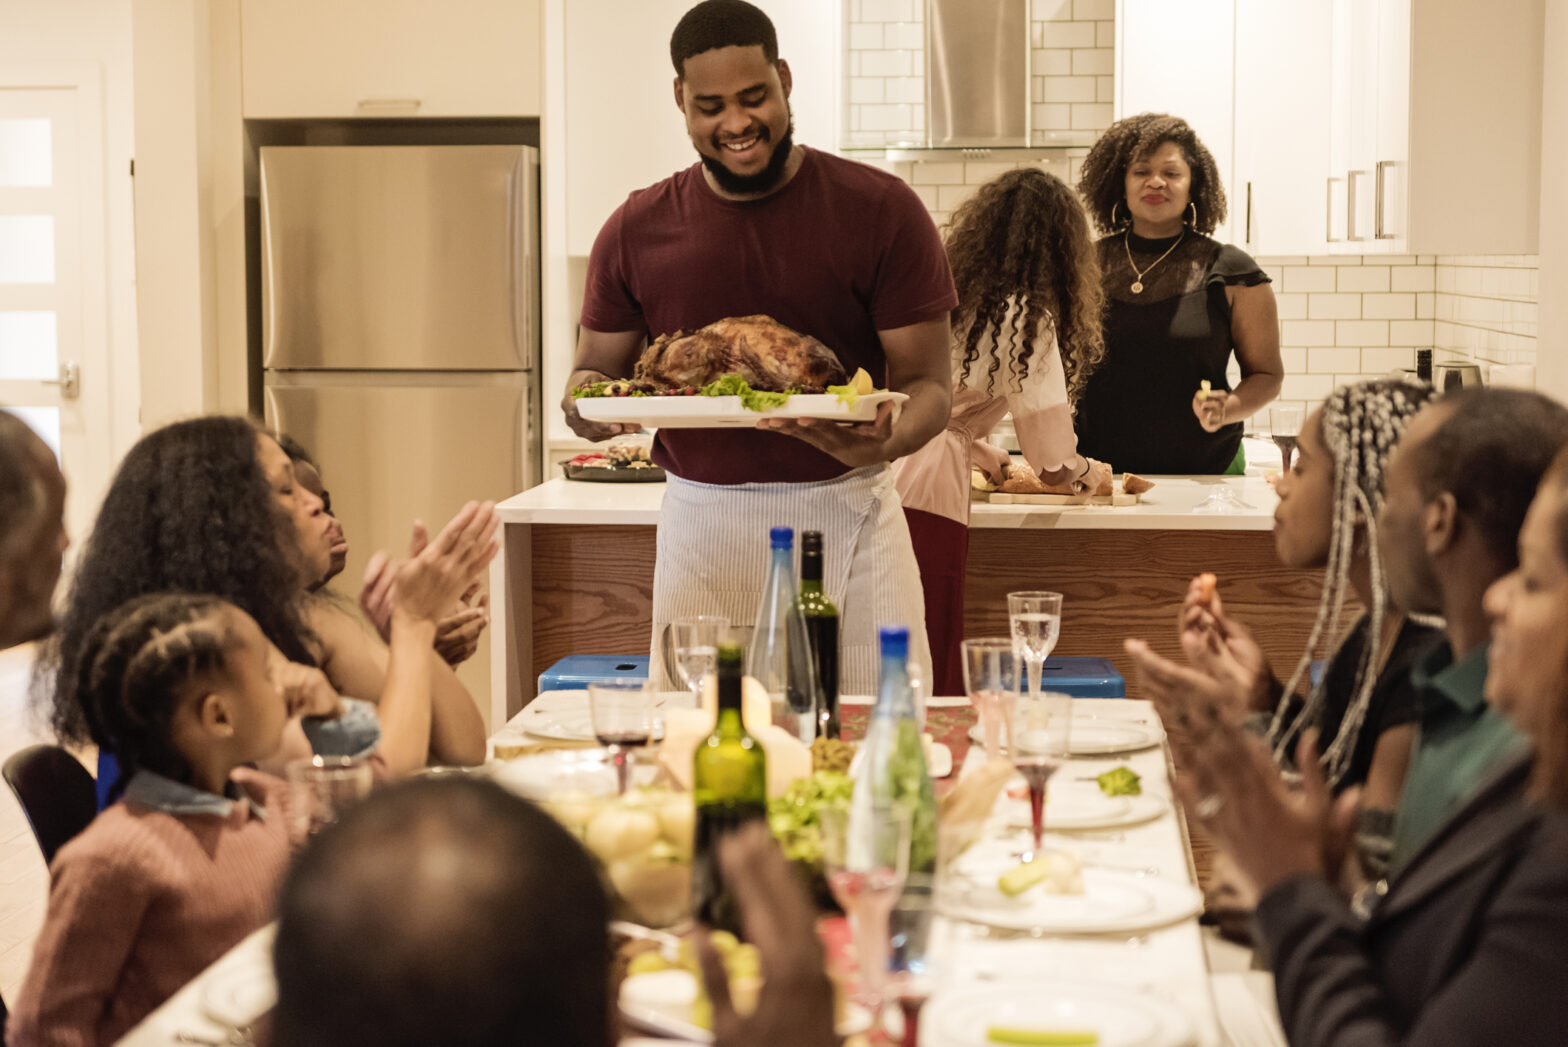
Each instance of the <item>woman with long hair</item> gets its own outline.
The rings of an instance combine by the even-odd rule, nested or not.
[[[894,464],[896,484],[904,505],[921,574],[934,675],[929,694],[963,694],[960,664],[972,462],[998,480],[1007,457],[985,441],[1002,417],[1011,411],[1020,446],[1033,471],[1047,484],[1075,484],[1092,491],[1109,475],[1104,466],[1078,455],[1072,406],[1103,355],[1101,328],[1102,290],[1087,218],[1073,190],[1057,178],[1037,168],[1019,168],[985,183],[956,210],[946,230],[945,243],[960,301],[952,316],[953,407],[947,429],[920,450]]]
[[[1225,194],[1213,156],[1186,122],[1172,115],[1144,113],[1122,119],[1106,130],[1085,158],[1078,188],[1093,220],[1104,235],[1097,246],[1108,309],[1105,315],[1105,360],[1083,392],[1079,407],[1082,446],[1119,469],[1140,473],[1219,474],[1241,471],[1242,422],[1280,394],[1283,379],[1276,306],[1268,277],[1248,254],[1211,236],[1226,214]],[[1242,379],[1233,390],[1226,376],[1233,355]]]

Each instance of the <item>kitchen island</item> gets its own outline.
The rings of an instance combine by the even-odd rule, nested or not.
[[[1263,477],[1151,477],[1158,485],[1132,507],[973,504],[965,611],[966,636],[1007,634],[1006,593],[1017,589],[1050,589],[1064,593],[1063,625],[1056,655],[1110,657],[1129,681],[1129,696],[1136,693],[1129,660],[1120,649],[1124,636],[1141,636],[1167,657],[1180,657],[1175,625],[1179,605],[1192,575],[1205,570],[1218,574],[1227,611],[1251,626],[1280,674],[1289,673],[1306,642],[1319,600],[1321,571],[1283,568],[1273,552],[1272,517],[1278,500]],[[502,552],[491,568],[493,631],[491,724],[504,723],[534,696],[537,675],[568,654],[648,654],[655,538],[664,483],[587,483],[556,478],[501,503]],[[1199,515],[1191,510],[1220,485],[1251,507],[1228,515]]]

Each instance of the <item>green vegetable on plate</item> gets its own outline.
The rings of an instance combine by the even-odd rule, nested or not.
[[[1097,776],[1096,780],[1102,792],[1107,796],[1141,795],[1141,777],[1129,767],[1122,766],[1105,772]]]
[[[987,1042],[1025,1047],[1093,1047],[1099,1043],[1098,1031],[1090,1030],[1038,1030],[1019,1027],[992,1026],[987,1029]]]

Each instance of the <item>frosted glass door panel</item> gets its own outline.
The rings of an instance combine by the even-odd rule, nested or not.
[[[58,373],[58,327],[56,314],[52,311],[35,310],[31,311],[0,311],[0,380],[45,380],[55,378]]]
[[[0,215],[0,283],[53,283],[55,279],[55,239],[54,218],[50,215]]]
[[[55,407],[8,406],[3,409],[15,415],[28,425],[39,435],[55,454],[57,458],[61,458],[61,410]]]
[[[0,118],[0,187],[49,187],[52,183],[52,147],[51,120],[43,118]]]

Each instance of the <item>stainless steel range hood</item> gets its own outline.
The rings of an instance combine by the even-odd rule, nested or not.
[[[1030,47],[1029,0],[925,0],[925,44],[927,148],[1018,148],[1031,146]]]

